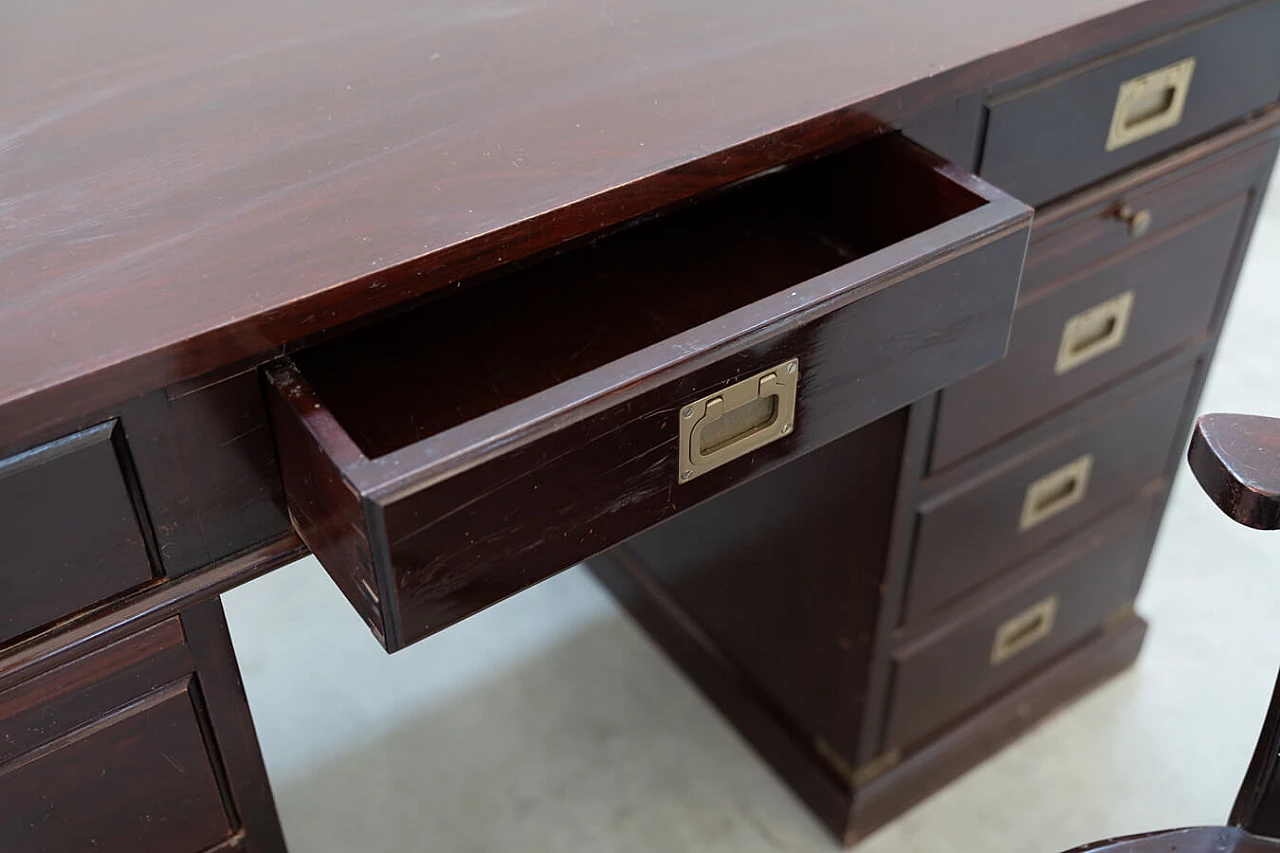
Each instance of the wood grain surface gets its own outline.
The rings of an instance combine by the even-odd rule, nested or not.
[[[0,647],[27,632],[80,609],[152,581],[156,574],[143,529],[145,522],[126,473],[131,465],[116,422],[109,421],[0,461],[0,627]]]
[[[567,328],[536,300],[519,300],[521,324],[487,323],[485,309],[511,300],[507,279],[491,280],[391,320],[320,345],[266,368],[289,506],[300,534],[390,651],[412,643],[699,502],[864,425],[997,359],[1003,353],[1029,228],[1030,209],[894,134],[726,193],[714,202],[754,210],[760,201],[784,201],[792,185],[814,210],[790,206],[797,223],[814,220],[788,236],[786,252],[760,237],[756,215],[709,218],[735,232],[734,240],[708,239],[695,208],[642,224],[519,273],[517,282],[550,267],[537,291],[555,305],[574,306]],[[678,411],[688,403],[794,358],[800,364],[794,432],[685,484],[680,483]],[[823,252],[793,250],[800,233],[827,238]],[[812,178],[824,178],[831,201],[812,198]],[[870,247],[832,241],[832,234],[873,238]],[[646,288],[665,297],[647,305],[632,298]],[[749,280],[742,257],[769,274]],[[815,212],[829,203],[840,210],[829,221]],[[777,222],[789,206],[765,204]]]
[[[1146,181],[1135,186],[1132,174],[1090,192],[1092,204],[1069,205],[1071,215],[1037,211],[1009,347],[1005,360],[943,391],[930,466],[934,473],[1014,432],[1055,413],[1204,333],[1225,305],[1219,284],[1226,287],[1248,228],[1242,228],[1256,196],[1265,185],[1276,151],[1278,109],[1267,115],[1183,153],[1199,155],[1192,161],[1176,155],[1144,169]],[[1070,317],[1130,289],[1134,292],[1134,310],[1120,347],[1059,374],[1054,368],[1065,325]],[[1145,234],[1135,238],[1115,212],[1125,206],[1150,212],[1153,223]]]
[[[1129,0],[842,3],[805,0],[800,5],[559,0],[463,2],[237,0],[204,6],[137,0],[122,5],[16,0],[0,9],[0,408],[0,445],[86,412],[248,357],[482,270],[787,161],[992,84],[1236,4],[1228,0]]]
[[[1280,419],[1247,414],[1209,413],[1198,418],[1188,452],[1189,464],[1203,490],[1225,514],[1239,523],[1256,529],[1269,530],[1280,528]]]

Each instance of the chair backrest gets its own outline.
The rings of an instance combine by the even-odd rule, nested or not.
[[[1188,453],[1189,464],[1200,486],[1227,516],[1246,526],[1266,530],[1280,529],[1280,419],[1238,414],[1208,414],[1198,418]],[[1280,853],[1280,682],[1278,678],[1257,745],[1229,817],[1227,826],[1179,829],[1103,841],[1079,847],[1067,853]]]
[[[1269,530],[1280,528],[1280,419],[1254,415],[1215,413],[1201,416],[1197,421],[1188,452],[1188,461],[1197,480],[1205,492],[1226,515],[1239,523],[1256,529]],[[1240,827],[1253,834],[1275,839],[1280,838],[1280,788],[1277,778],[1280,761],[1280,683],[1278,679],[1256,748],[1229,818],[1230,825]]]

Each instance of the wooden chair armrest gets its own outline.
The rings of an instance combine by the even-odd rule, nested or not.
[[[1246,414],[1212,413],[1198,418],[1188,452],[1188,461],[1197,480],[1205,492],[1224,513],[1239,523],[1256,529],[1269,530],[1280,528],[1280,419]]]

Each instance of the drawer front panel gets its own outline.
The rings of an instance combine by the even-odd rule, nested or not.
[[[186,678],[158,691],[102,720],[67,735],[43,749],[0,766],[0,839],[21,839],[23,849],[45,851],[117,851],[121,853],[198,853],[226,839],[232,833]]]
[[[1007,358],[942,391],[930,468],[937,471],[1072,403],[1201,334],[1209,328],[1249,197],[1241,194],[1161,234],[1161,238],[1112,257],[1103,264],[1021,301],[1015,315]]]
[[[1098,629],[1108,617],[1134,600],[1143,571],[1143,549],[1151,506],[1146,502],[1130,506],[1100,526],[1081,533],[1073,542],[1029,567],[1018,582],[958,618],[894,653],[894,686],[884,748],[911,748],[976,706],[1014,684]]]
[[[135,499],[127,450],[114,420],[0,461],[0,602],[0,643],[80,609],[152,580],[153,572],[142,531],[140,501]]]
[[[184,677],[195,668],[178,620],[174,618],[0,692],[0,764],[42,747],[159,687]]]
[[[198,853],[228,840],[236,833],[240,821],[215,768],[223,763],[214,745],[214,733],[230,756],[244,735],[228,722],[227,707],[234,699],[221,679],[231,663],[229,638],[222,647],[207,629],[210,618],[221,619],[219,603],[212,601],[33,676],[16,680],[0,692],[0,837],[23,851],[154,851],[158,853]],[[246,784],[250,778],[243,763],[227,763],[232,786]],[[201,690],[195,690],[198,667]]]
[[[1185,373],[1145,391],[1089,423],[1058,436],[1028,456],[1019,456],[920,507],[916,546],[905,608],[908,620],[927,613],[1134,496],[1144,486],[1160,478],[1175,439],[1175,430],[1192,378]]]
[[[272,413],[290,510],[301,535],[389,650],[400,648],[727,489],[867,424],[999,358],[1004,350],[1030,222],[1026,207],[898,137],[884,137],[639,225],[302,353],[268,368]]]
[[[1027,203],[1040,205],[1208,132],[1275,101],[1280,92],[1280,51],[1275,50],[1275,34],[1280,31],[1280,3],[1259,2],[1160,40],[991,101],[980,174]]]
[[[902,282],[788,334],[779,335],[548,436],[453,477],[445,488],[427,489],[383,502],[377,524],[387,533],[389,562],[394,567],[399,619],[406,641],[424,636],[630,537],[666,518],[904,406],[946,381],[944,374],[963,371],[973,358],[994,359],[1000,353],[1008,271],[1023,251],[1019,236],[990,247],[994,251],[963,257]],[[682,413],[694,400],[795,358],[800,363],[792,433],[687,482],[678,482],[678,424]],[[921,349],[913,343],[933,335],[950,339]],[[993,276],[982,290],[964,283],[978,281],[985,269]],[[909,327],[888,318],[911,318]]]
[[[1185,230],[1186,223],[1234,197],[1260,192],[1265,186],[1276,151],[1280,110],[1279,106],[1256,118],[1146,167],[1135,169],[1086,193],[1037,212],[1020,292],[1020,301],[1033,299],[1041,288],[1058,288],[1064,281],[1092,268],[1104,265],[1114,256],[1137,251],[1149,244],[1166,241],[1170,230]]]

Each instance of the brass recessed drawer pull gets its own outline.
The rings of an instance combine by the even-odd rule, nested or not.
[[[1126,81],[1119,88],[1110,128],[1105,148],[1109,152],[1175,126],[1181,121],[1196,63],[1195,57],[1188,57],[1177,62]]]
[[[997,666],[1049,635],[1052,631],[1058,606],[1058,597],[1055,593],[1003,622],[996,630],[991,652],[990,660],[991,666]]]
[[[1145,563],[1146,534],[1154,505],[1148,500],[1119,505],[1085,535],[1064,538],[1026,562],[1010,580],[971,600],[969,606],[952,608],[941,622],[905,623],[900,644],[893,650],[893,692],[881,751],[896,748],[906,751],[935,737],[946,724],[961,719],[1099,629],[1108,618],[1130,604]]]
[[[1280,23],[1280,6],[1267,2],[1236,3],[1228,13],[1202,17],[1198,23],[1063,70],[1054,77],[1029,79],[1021,88],[990,96],[981,163],[981,175],[1027,203],[1039,206],[1231,124],[1275,102],[1280,88],[1280,56],[1274,36]]]
[[[1129,324],[1135,298],[1134,290],[1128,290],[1069,318],[1064,325],[1054,369],[1055,375],[1061,375],[1101,355],[1117,348],[1123,343]]]
[[[702,474],[789,434],[794,424],[796,392],[799,376],[798,359],[791,360],[683,407],[680,422],[680,482],[687,482]]]
[[[1034,481],[1027,487],[1019,525],[1019,531],[1026,531],[1081,502],[1085,496],[1094,456],[1090,453],[1082,456]]]

